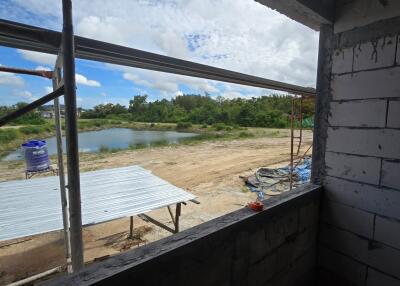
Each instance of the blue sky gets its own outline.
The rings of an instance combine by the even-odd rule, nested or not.
[[[151,0],[117,0],[113,1],[99,0],[74,0],[73,5],[75,33],[79,35],[193,61],[277,80],[308,86],[315,86],[318,34],[315,32],[252,0],[167,0],[163,1]],[[139,94],[149,94],[149,100],[170,98],[183,93],[208,94],[227,98],[259,96],[269,94],[273,91],[212,81],[112,65],[77,59],[76,64],[78,106],[89,108],[101,103],[118,103],[126,105],[133,96]],[[62,23],[60,1],[52,0],[0,0],[0,18],[43,27],[59,31]],[[46,79],[21,75],[0,73],[0,105],[9,105],[21,101],[29,102],[46,94],[51,88],[51,81]],[[0,65],[34,69],[51,69],[54,64],[55,56],[0,47]]]

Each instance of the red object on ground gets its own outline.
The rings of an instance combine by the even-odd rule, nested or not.
[[[263,203],[259,202],[260,201],[257,201],[253,202],[248,203],[248,205],[246,206],[252,210],[257,212],[262,211],[264,206]]]

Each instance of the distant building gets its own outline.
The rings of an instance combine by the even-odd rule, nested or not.
[[[54,111],[52,111],[48,110],[50,111],[45,110],[47,111],[42,111],[40,112],[42,117],[47,119],[51,119],[55,117],[55,115]]]

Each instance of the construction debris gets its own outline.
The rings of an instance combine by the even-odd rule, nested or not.
[[[270,196],[277,195],[283,192],[289,190],[290,178],[290,166],[280,168],[275,168],[275,169],[263,167],[258,169],[255,174],[248,177],[244,179],[247,187],[253,192],[257,193],[258,200],[262,200],[266,194]],[[307,157],[302,160],[302,164],[298,164],[293,167],[293,186],[295,187],[303,184],[309,181],[311,176],[311,158]]]

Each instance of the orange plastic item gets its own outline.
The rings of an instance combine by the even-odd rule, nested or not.
[[[253,202],[248,203],[248,205],[246,206],[252,210],[257,212],[262,211],[264,206],[263,203],[259,202],[260,201],[257,201]]]

